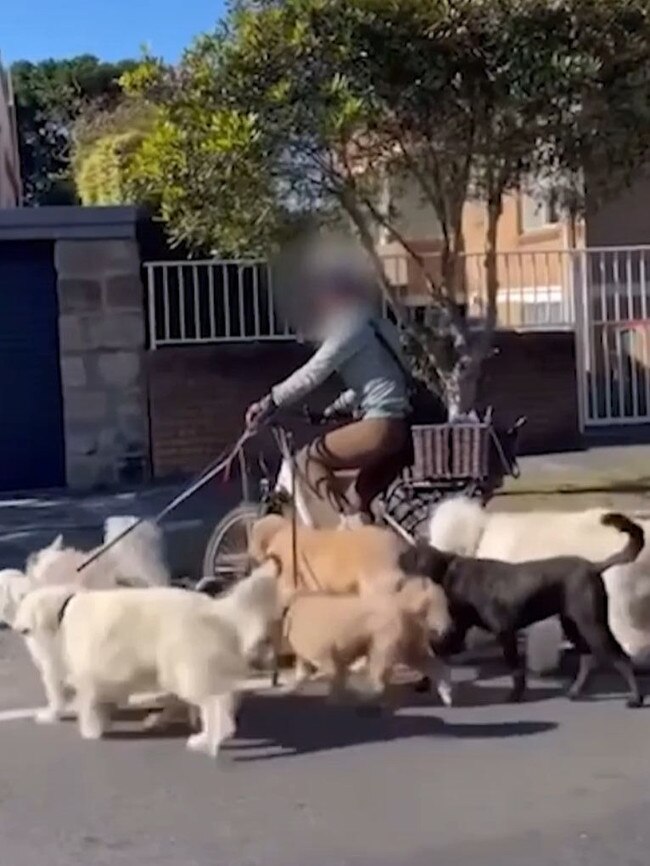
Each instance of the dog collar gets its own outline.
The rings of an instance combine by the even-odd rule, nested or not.
[[[66,598],[58,612],[57,617],[57,623],[59,627],[61,626],[64,616],[68,606],[73,599],[77,593],[72,593]]]

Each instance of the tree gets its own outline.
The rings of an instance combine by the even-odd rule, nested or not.
[[[12,65],[11,72],[15,90],[24,197],[27,204],[60,204],[74,202],[75,196],[70,176],[71,134],[73,124],[83,110],[91,104],[109,110],[123,98],[118,77],[138,64],[134,61],[127,60],[117,63],[104,63],[89,54],[66,60],[46,60],[35,64],[21,60]]]
[[[132,165],[143,142],[155,123],[155,111],[143,102],[126,98],[115,109],[108,111],[91,108],[82,113],[75,123],[72,132],[72,174],[77,197],[83,205],[110,205],[140,203],[132,175]]]
[[[496,233],[504,196],[533,176],[577,178],[585,166],[599,166],[596,176],[607,173],[608,162],[625,168],[611,185],[616,189],[644,159],[648,139],[648,14],[644,0],[555,0],[359,0],[270,0],[238,4],[222,30],[198,42],[175,71],[150,63],[143,91],[161,108],[161,118],[137,173],[160,196],[164,215],[179,240],[230,252],[265,252],[289,214],[316,212],[327,218],[345,213],[376,265],[386,291],[392,290],[374,246],[378,227],[383,227],[421,271],[433,299],[427,327],[410,326],[411,342],[421,374],[442,384],[452,415],[465,413],[474,403],[480,364],[490,350],[496,319]],[[382,183],[386,175],[411,181],[435,213],[443,234],[440,273],[433,273],[399,229],[395,211],[382,205]],[[484,201],[487,211],[485,247],[486,299],[481,322],[470,321],[462,311],[462,209],[469,198]],[[582,187],[573,182],[565,184],[577,208]],[[615,117],[623,114],[629,134],[617,135]]]

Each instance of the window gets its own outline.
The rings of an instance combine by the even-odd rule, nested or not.
[[[556,195],[551,191],[546,192],[540,187],[520,194],[520,229],[521,233],[533,232],[558,223],[560,219],[559,208]]]

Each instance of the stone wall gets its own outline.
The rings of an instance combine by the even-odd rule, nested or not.
[[[135,240],[58,240],[55,245],[55,261],[58,277],[61,373],[63,392],[67,484],[74,488],[88,488],[145,478],[149,471],[149,437],[146,389],[143,368],[145,339],[144,304],[138,245]]]

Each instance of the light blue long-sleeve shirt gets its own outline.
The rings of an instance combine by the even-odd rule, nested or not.
[[[338,373],[347,387],[328,410],[358,410],[362,418],[405,418],[410,410],[406,381],[403,370],[377,338],[370,323],[372,321],[399,358],[403,358],[397,329],[388,320],[372,319],[368,311],[352,311],[331,322],[326,337],[311,359],[284,381],[272,388],[271,394],[275,404],[279,407],[293,404],[304,398],[334,373]]]

